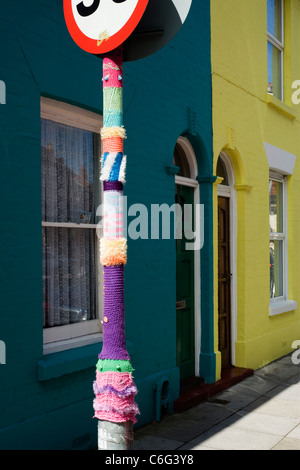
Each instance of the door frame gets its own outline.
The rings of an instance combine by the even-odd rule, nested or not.
[[[229,199],[229,215],[230,221],[229,220],[230,241],[230,268],[232,276],[231,279],[231,310],[230,314],[231,322],[231,361],[233,366],[235,366],[235,346],[237,339],[237,193],[235,187],[235,176],[233,166],[230,158],[225,152],[221,152],[219,158],[221,157],[226,169],[228,178],[229,186],[218,184],[217,197],[224,197]]]
[[[194,330],[195,348],[194,352],[195,366],[195,376],[200,377],[200,362],[201,340],[201,280],[200,257],[200,250],[194,252]],[[198,175],[198,167],[194,149],[186,137],[180,137],[177,141],[184,151],[187,161],[189,165],[191,178],[184,177],[175,175],[175,184],[190,187],[194,189],[194,205],[199,204],[200,198],[200,188],[198,180],[196,179]]]

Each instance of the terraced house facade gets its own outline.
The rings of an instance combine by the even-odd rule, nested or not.
[[[50,0],[33,2],[19,1],[5,5],[0,14],[1,43],[4,48],[1,57],[0,76],[6,87],[6,105],[1,107],[1,195],[5,212],[1,234],[1,339],[6,347],[6,364],[1,365],[0,447],[4,449],[64,449],[95,448],[97,440],[97,420],[93,418],[93,385],[98,357],[102,347],[102,270],[99,266],[99,235],[97,210],[102,200],[99,173],[101,153],[100,130],[102,126],[102,60],[78,49],[67,31],[63,13],[63,2]],[[210,38],[210,3],[194,2],[186,24],[170,44],[153,56],[136,62],[124,63],[124,124],[126,129],[127,181],[124,190],[127,200],[129,225],[136,217],[132,208],[137,202],[151,212],[151,204],[173,206],[176,197],[200,201],[198,175],[203,177],[201,200],[212,214],[212,140]],[[181,376],[194,374],[200,363],[200,300],[210,317],[204,320],[210,329],[204,356],[208,375],[214,380],[214,367],[211,375],[209,362],[214,356],[213,346],[212,243],[208,244],[198,255],[196,277],[193,254],[185,259],[184,247],[176,246],[176,240],[128,238],[128,261],[125,271],[125,311],[127,347],[134,369],[134,379],[138,389],[137,402],[141,413],[138,417],[138,426],[160,418],[162,400],[167,389],[167,408],[170,413],[179,393]],[[179,274],[185,283],[187,308],[176,315],[176,250],[186,271]],[[212,216],[206,213],[205,237],[212,241]],[[184,279],[187,274],[197,281],[196,288]],[[174,176],[182,162],[187,173]],[[198,316],[195,330],[195,311]],[[192,340],[197,331],[197,342]]]
[[[188,18],[179,33],[166,47],[148,58],[124,64],[124,124],[126,129],[127,179],[125,190],[128,228],[133,221],[136,236],[128,236],[128,260],[125,270],[125,311],[127,347],[134,369],[134,379],[139,391],[136,400],[141,412],[136,427],[161,419],[162,411],[172,412],[183,383],[198,376],[207,384],[215,384],[229,367],[256,369],[292,351],[294,341],[300,339],[298,234],[299,230],[300,137],[298,96],[300,0],[194,0]],[[77,48],[66,28],[61,1],[48,0],[29,2],[18,0],[0,10],[0,39],[4,47],[0,62],[0,78],[5,87],[0,124],[2,223],[1,236],[0,391],[0,449],[96,449],[97,423],[93,416],[93,384],[97,359],[102,347],[103,295],[102,271],[99,261],[99,207],[102,201],[99,169],[102,150],[99,136],[102,125],[102,60]],[[195,250],[187,249],[188,236],[163,238],[161,226],[153,237],[138,222],[137,206],[150,214],[154,205],[171,207],[176,203],[182,210],[183,220],[193,221],[193,212],[186,209],[200,207],[201,246]]]
[[[214,274],[215,346],[217,353],[217,377],[220,377],[222,368],[228,364],[256,369],[290,352],[299,332],[299,299],[298,295],[299,269],[297,238],[299,219],[299,106],[295,105],[296,82],[300,74],[299,43],[300,2],[296,0],[236,1],[223,2],[212,0],[211,7],[214,160],[214,171],[218,177],[214,189]]]

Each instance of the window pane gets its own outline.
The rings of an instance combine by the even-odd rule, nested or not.
[[[43,119],[41,123],[42,193],[42,222],[63,223],[95,223],[95,209],[98,202],[98,182],[96,165],[98,160],[99,146],[99,139],[91,132]],[[79,228],[43,227],[43,283],[44,305],[44,327],[47,328],[96,319],[96,304],[95,229]]]
[[[281,90],[282,86],[281,85],[281,58],[282,52],[274,46],[268,41],[268,92],[273,95],[279,99],[281,99],[282,95]]]
[[[94,223],[95,213],[94,195],[95,189],[94,176],[94,133],[42,119],[41,126],[42,156],[42,220],[48,222]]]
[[[91,320],[96,318],[96,297],[95,288],[96,284],[95,259],[95,230],[91,229],[74,229],[50,227],[43,227],[43,283],[44,305],[44,327],[46,328]]]
[[[282,42],[282,11],[281,6],[282,0],[268,0],[267,3],[267,23],[268,33],[272,34],[278,41]]]
[[[281,240],[270,241],[270,298],[274,298],[283,296],[283,241]]]
[[[269,187],[269,196],[270,232],[273,233],[283,233],[283,185],[281,182],[270,180]]]

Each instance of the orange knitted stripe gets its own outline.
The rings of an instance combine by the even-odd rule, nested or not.
[[[109,152],[110,153],[116,153],[120,152],[123,153],[123,139],[120,137],[111,137],[113,138],[109,138],[103,139],[103,153]]]
[[[125,264],[127,263],[127,258],[126,254],[117,254],[113,255],[109,255],[101,257],[101,264],[104,266],[113,266]]]

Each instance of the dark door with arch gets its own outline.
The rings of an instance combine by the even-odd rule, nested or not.
[[[225,197],[218,197],[218,320],[219,342],[219,351],[221,352],[223,368],[231,365],[231,284],[230,261],[230,199]]]
[[[186,243],[193,241],[186,239],[184,231],[184,223],[193,224],[193,214],[194,192],[193,188],[180,185],[176,185],[176,195],[175,202],[181,206],[182,224],[182,239],[176,239],[176,315],[177,337],[177,365],[180,370],[180,376],[181,380],[195,375],[195,336],[194,313],[194,250],[187,250]]]

